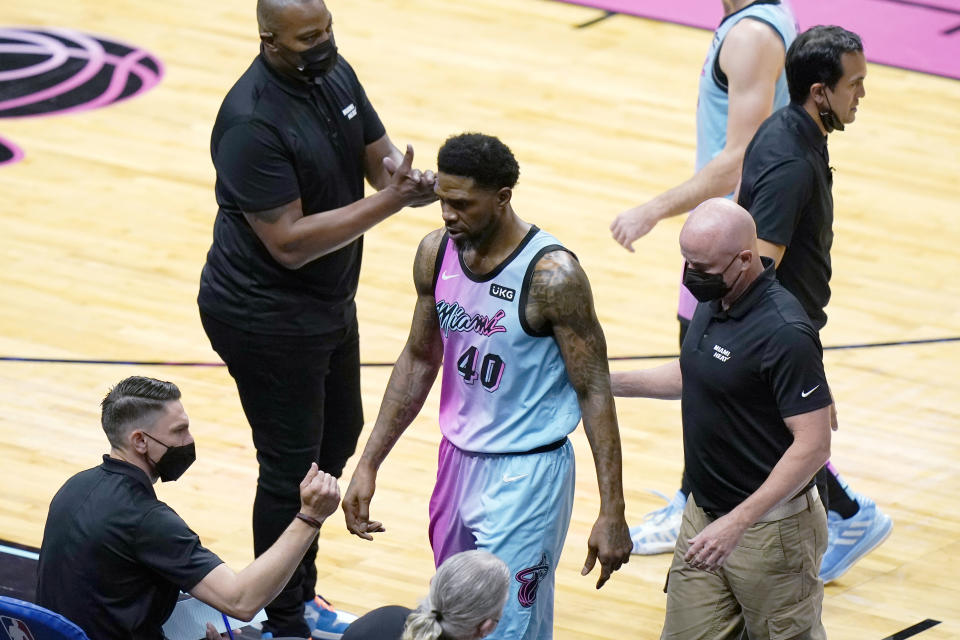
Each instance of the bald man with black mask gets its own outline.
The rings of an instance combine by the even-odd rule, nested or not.
[[[678,360],[647,370],[611,374],[614,395],[681,400],[685,464],[692,490],[686,506],[668,578],[666,617],[661,639],[700,638],[706,629],[718,630],[711,638],[739,638],[744,630],[752,640],[779,637],[825,639],[821,618],[823,590],[817,571],[826,546],[826,516],[812,478],[830,454],[830,396],[823,370],[822,349],[816,332],[798,301],[777,282],[772,261],[759,255],[755,224],[747,211],[726,199],[711,199],[691,213],[679,236],[685,262],[684,282],[699,301]]]

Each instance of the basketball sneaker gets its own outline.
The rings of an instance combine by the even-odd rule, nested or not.
[[[651,492],[667,501],[667,505],[645,515],[643,521],[640,525],[630,528],[630,532],[633,545],[632,554],[641,555],[651,555],[672,552],[676,544],[686,502],[686,497],[682,491],[678,490],[672,499],[657,491]]]
[[[357,619],[355,615],[336,610],[327,600],[317,595],[314,599],[306,602],[304,617],[311,630],[311,637],[320,640],[339,640],[350,624]]]
[[[821,564],[820,576],[825,584],[842,576],[860,559],[882,543],[890,534],[893,524],[891,518],[879,510],[875,502],[868,497],[856,493],[854,497],[860,507],[858,512],[848,519],[844,519],[834,511],[828,511],[828,545]]]

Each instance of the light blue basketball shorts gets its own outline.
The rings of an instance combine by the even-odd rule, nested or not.
[[[516,454],[484,454],[461,451],[444,438],[440,445],[437,481],[430,503],[430,538],[437,567],[449,556],[465,550],[482,549],[491,552],[506,563],[512,575],[510,593],[499,624],[490,640],[539,640],[552,638],[555,573],[570,521],[574,497],[575,465],[573,447],[567,439],[540,449],[551,449],[543,452]]]

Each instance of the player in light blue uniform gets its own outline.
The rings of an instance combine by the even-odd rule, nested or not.
[[[601,562],[599,588],[630,555],[631,544],[624,515],[619,434],[610,390],[606,348],[587,279],[575,258],[552,237],[516,216],[510,200],[520,171],[510,150],[499,140],[479,133],[451,137],[439,151],[436,192],[441,202],[445,228],[430,233],[419,245],[414,271],[418,297],[410,335],[391,376],[375,426],[342,502],[349,531],[367,539],[384,528],[368,517],[378,466],[419,410],[442,366],[440,425],[442,434],[437,479],[430,505],[430,538],[437,564],[461,550],[479,548],[499,556],[512,571],[511,591],[498,627],[489,638],[539,640],[552,638],[554,576],[571,516],[574,493],[574,451],[567,437],[582,419],[593,452],[600,493],[600,512],[590,536],[584,574]]]
[[[701,72],[697,110],[697,150],[694,176],[642,205],[623,211],[610,226],[615,240],[632,252],[634,241],[648,233],[660,220],[685,213],[711,197],[731,197],[738,184],[745,149],[760,125],[771,113],[789,102],[784,67],[786,51],[797,35],[796,21],[787,3],[775,0],[723,0],[724,18],[716,30]],[[669,501],[668,506],[646,515],[642,524],[631,529],[635,554],[672,553],[679,530],[681,515],[690,488],[684,484]],[[681,284],[678,311],[681,341],[697,301]]]
[[[455,553],[478,548],[491,552],[508,564],[512,574],[511,591],[497,634],[504,638],[543,638],[552,626],[554,576],[569,524],[574,494],[574,455],[567,437],[582,418],[576,392],[569,380],[559,346],[551,333],[534,331],[525,312],[533,268],[546,253],[565,250],[554,237],[532,226],[514,251],[488,274],[475,274],[463,261],[463,254],[450,234],[443,235],[435,262],[434,295],[444,356],[439,418],[443,438],[440,447],[437,480],[430,503],[430,538],[437,567]]]
[[[694,176],[650,201],[621,213],[611,225],[614,238],[628,250],[633,251],[633,242],[647,233],[662,219],[685,213],[711,197],[731,197],[738,183],[745,149],[759,126],[773,111],[786,105],[789,100],[784,69],[785,51],[796,37],[797,25],[788,5],[778,0],[723,0],[725,16],[715,33],[701,72],[697,110],[697,149]],[[681,338],[697,301],[682,286],[678,315],[681,322]]]
[[[774,110],[784,106],[789,100],[783,64],[785,51],[795,39],[798,30],[787,3],[774,1],[738,2],[724,0],[725,17],[716,31],[701,74],[697,114],[697,172],[691,180],[646,204],[623,213],[613,224],[614,236],[627,248],[662,218],[684,212],[708,197],[730,195],[739,179],[745,147],[764,118],[756,119],[765,103],[760,97],[772,95]],[[874,547],[870,545],[889,528],[890,519],[870,499],[851,490],[831,463],[817,476],[822,498],[830,510],[828,546],[821,569],[821,577],[826,581],[837,578]],[[685,481],[665,507],[648,514],[640,525],[630,529],[636,554],[670,553],[676,541],[689,488]],[[681,342],[696,302],[682,284],[678,314],[681,325]],[[726,181],[720,180],[725,167],[729,172]],[[618,392],[617,374],[614,374],[613,389]]]

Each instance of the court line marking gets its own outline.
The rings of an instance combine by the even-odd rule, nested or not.
[[[882,639],[883,640],[905,640],[941,623],[940,621],[931,619],[928,618],[914,625]]]
[[[191,362],[151,361],[95,359],[49,358],[10,356],[0,356],[0,362],[60,364],[101,365],[143,366],[198,367],[225,367],[223,362]],[[824,346],[823,350],[845,350],[946,343],[950,342],[960,342],[960,336],[952,337],[866,343],[859,343],[844,345]],[[607,357],[609,361],[650,360],[677,358],[678,354],[673,354],[614,356]],[[363,367],[393,367],[395,362],[370,362],[359,364]]]
[[[580,29],[586,28],[592,26],[619,14],[617,12],[610,10],[605,10],[603,15],[596,18],[588,21],[581,24],[575,25],[575,28]]]

